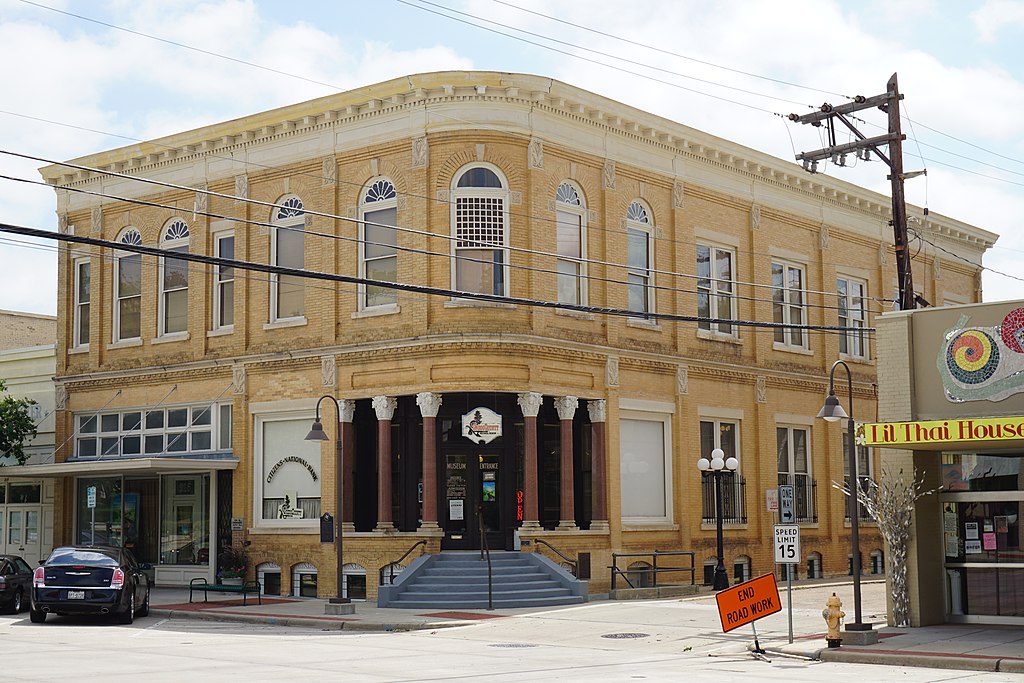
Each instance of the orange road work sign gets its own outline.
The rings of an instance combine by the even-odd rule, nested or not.
[[[728,632],[762,618],[781,611],[782,607],[774,574],[768,574],[739,584],[715,594],[723,632]]]

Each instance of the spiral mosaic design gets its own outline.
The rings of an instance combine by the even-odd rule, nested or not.
[[[1022,342],[1024,342],[1024,308],[1017,308],[1005,316],[999,329],[1000,335],[1004,344],[1007,348],[1015,353],[1024,353],[1024,349],[1022,349]]]
[[[947,347],[946,363],[952,377],[963,384],[981,384],[993,376],[999,364],[999,351],[993,339],[985,333],[975,329],[963,331],[955,336]]]

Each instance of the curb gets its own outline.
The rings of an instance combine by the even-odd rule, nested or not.
[[[292,616],[274,616],[262,614],[244,615],[202,610],[176,610],[151,607],[150,615],[166,618],[199,620],[204,621],[230,622],[306,628],[322,630],[342,630],[366,632],[397,632],[438,629],[464,625],[474,622],[439,622],[390,624],[323,618]]]
[[[894,666],[908,666],[957,670],[969,670],[989,672],[1024,673],[1024,659],[1007,659],[995,657],[964,655],[959,656],[932,654],[923,655],[910,652],[892,652],[825,649],[819,653],[820,661],[871,664],[878,664]]]

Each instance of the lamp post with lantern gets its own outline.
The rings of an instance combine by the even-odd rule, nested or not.
[[[738,467],[738,460],[734,457],[725,458],[725,452],[720,448],[714,448],[711,454],[711,460],[701,456],[696,465],[703,475],[713,476],[716,504],[717,560],[712,588],[717,591],[725,589],[729,587],[728,575],[724,564],[723,513],[721,478],[726,471],[731,473],[736,471]]]

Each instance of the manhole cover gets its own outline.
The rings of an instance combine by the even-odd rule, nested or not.
[[[490,644],[489,647],[506,648],[529,648],[538,647],[534,644],[518,643],[499,643],[497,644]]]
[[[643,633],[633,633],[627,632],[625,633],[618,633],[606,634],[601,636],[602,638],[613,639],[633,639],[649,637],[649,634]]]

